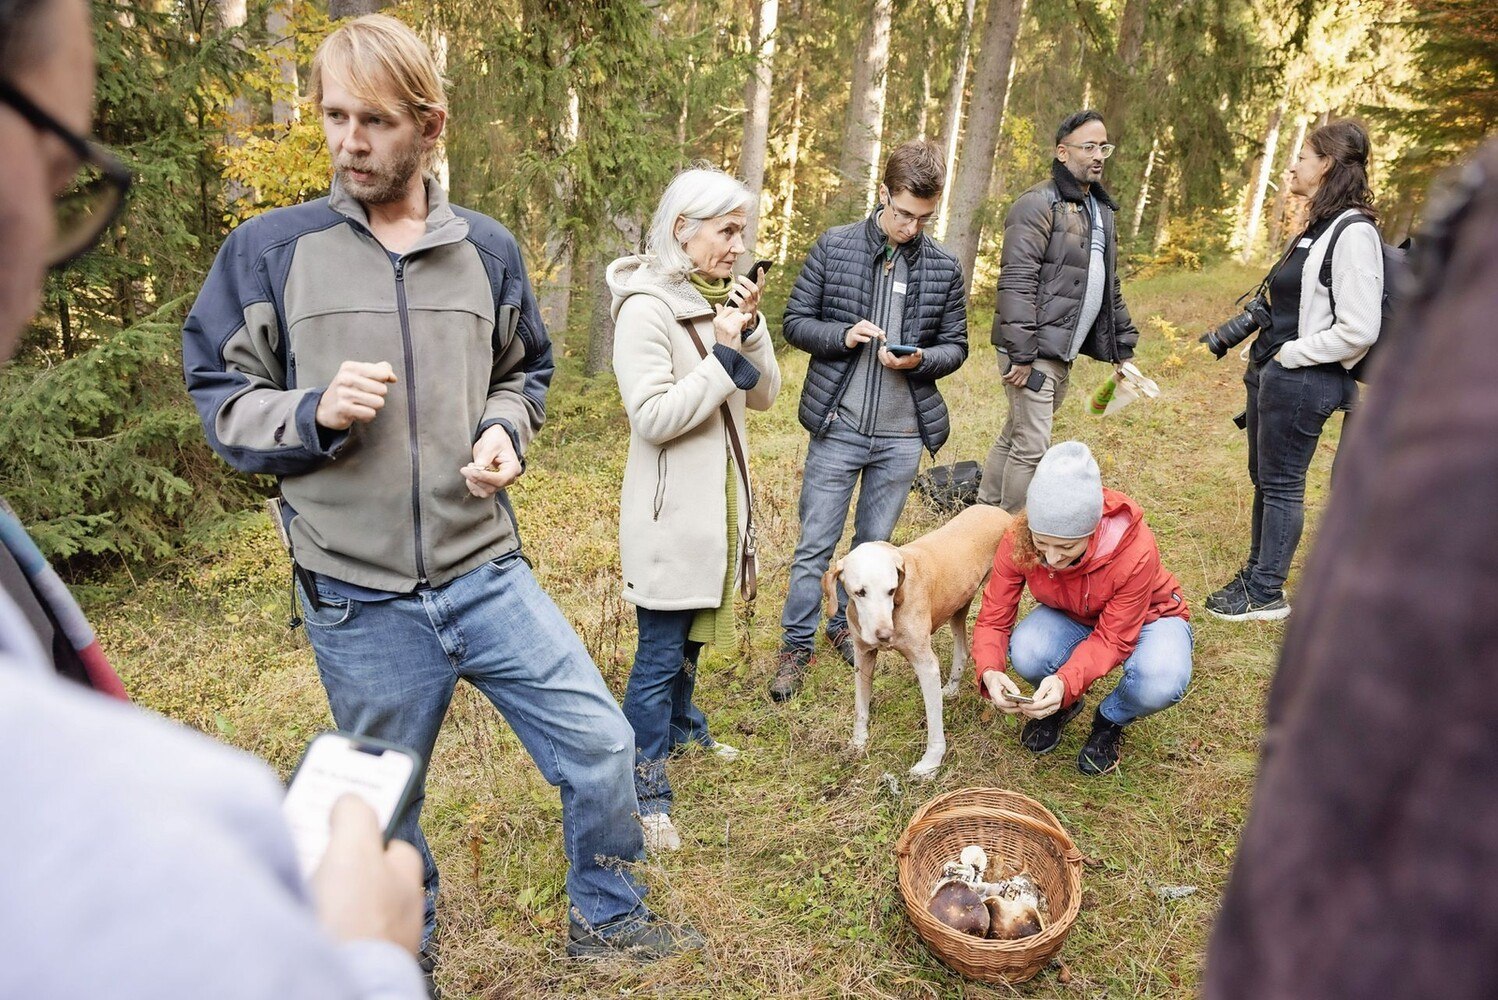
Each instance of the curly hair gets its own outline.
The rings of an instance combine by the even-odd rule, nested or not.
[[[1371,150],[1369,137],[1363,127],[1355,121],[1343,119],[1317,128],[1307,138],[1306,143],[1317,155],[1330,158],[1331,162],[1318,189],[1310,200],[1309,213],[1313,222],[1336,215],[1349,208],[1355,208],[1377,219],[1367,173],[1368,158]]]
[[[1017,568],[1026,572],[1039,568],[1041,564],[1041,559],[1038,551],[1034,544],[1033,536],[1026,511],[1021,511],[1014,519],[1006,533],[1012,540],[1011,559]]]

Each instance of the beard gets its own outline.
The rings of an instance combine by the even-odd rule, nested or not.
[[[405,195],[411,179],[420,169],[422,157],[421,143],[419,136],[408,145],[396,148],[383,159],[340,159],[335,165],[335,172],[344,188],[359,201],[366,204],[387,204],[401,200]],[[370,174],[369,179],[362,182],[356,180],[350,175],[354,171]]]

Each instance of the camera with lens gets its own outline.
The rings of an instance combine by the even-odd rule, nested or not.
[[[1208,331],[1198,339],[1220,360],[1229,351],[1253,334],[1270,326],[1272,319],[1266,294],[1260,293],[1248,301],[1243,311],[1214,329]]]

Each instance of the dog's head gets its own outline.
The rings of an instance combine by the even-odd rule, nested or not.
[[[869,542],[857,546],[827,571],[823,578],[823,588],[829,617],[836,612],[836,584],[840,581],[849,597],[849,628],[862,645],[875,648],[887,648],[894,635],[893,613],[902,602],[905,576],[904,560],[898,548],[886,542]]]

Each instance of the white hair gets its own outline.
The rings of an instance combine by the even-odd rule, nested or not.
[[[685,277],[696,268],[684,249],[684,243],[693,237],[704,222],[738,211],[748,211],[754,201],[754,196],[741,181],[720,170],[695,168],[680,172],[667,187],[654,213],[646,239],[645,253],[656,270],[671,277]],[[675,231],[678,218],[684,222],[679,232]]]

